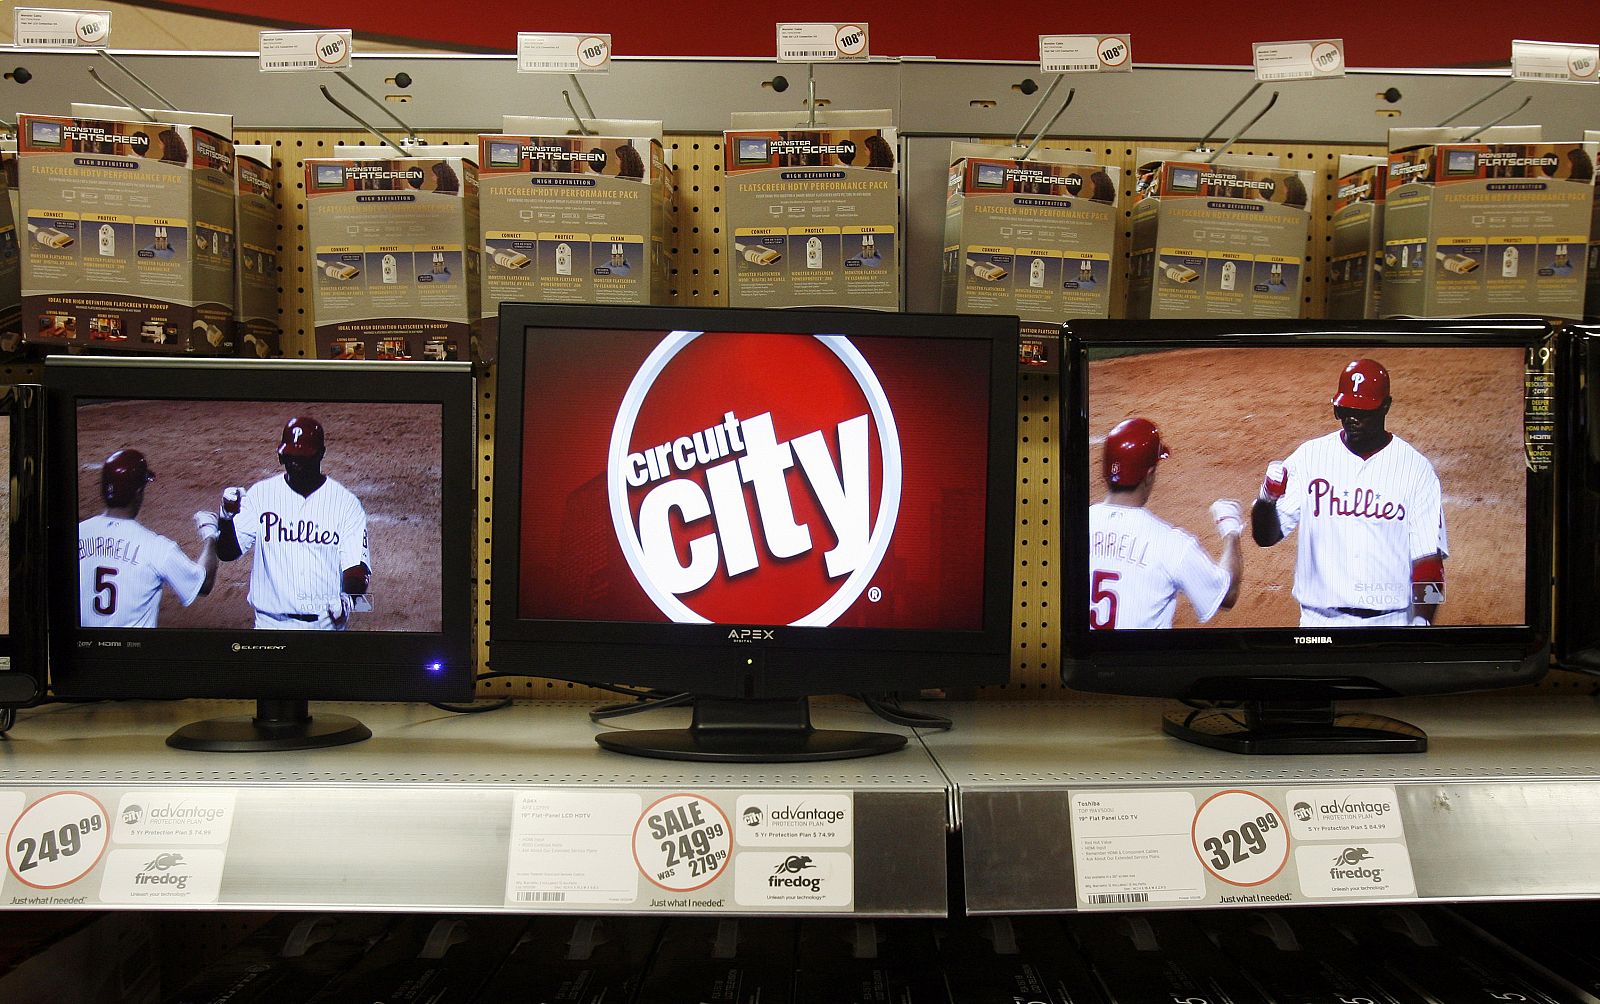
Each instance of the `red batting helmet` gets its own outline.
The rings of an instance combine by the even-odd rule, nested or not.
[[[123,449],[112,453],[103,463],[101,473],[102,497],[108,506],[123,507],[132,503],[143,486],[155,480],[155,475],[150,470],[145,457],[139,450]]]
[[[1381,408],[1390,396],[1389,374],[1381,364],[1372,359],[1358,359],[1350,362],[1340,374],[1337,393],[1331,401],[1335,407],[1369,411]]]
[[[315,418],[299,416],[289,419],[285,424],[278,452],[279,456],[308,457],[321,457],[325,451],[325,439],[323,427]]]
[[[1136,417],[1125,420],[1114,427],[1106,437],[1103,448],[1103,476],[1109,485],[1119,488],[1133,488],[1138,486],[1161,460],[1168,458],[1170,454],[1162,440],[1157,425],[1144,418]]]

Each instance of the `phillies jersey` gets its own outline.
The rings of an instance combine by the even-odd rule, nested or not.
[[[1189,598],[1201,623],[1209,621],[1217,612],[1228,590],[1230,580],[1227,571],[1211,559],[1192,535],[1169,524],[1141,507],[1102,502],[1090,506],[1089,531],[1091,629],[1171,628],[1179,591]]]
[[[284,475],[262,480],[248,489],[233,523],[241,554],[255,549],[248,600],[257,613],[279,618],[313,615],[321,619],[330,611],[342,610],[342,572],[363,563],[371,570],[366,514],[358,498],[331,477],[307,497],[290,488]]]
[[[1285,462],[1288,473],[1287,491],[1277,504],[1280,527],[1285,537],[1299,529],[1293,594],[1301,606],[1329,610],[1343,607],[1374,611],[1401,611],[1412,605],[1412,561],[1437,553],[1442,556],[1448,553],[1440,482],[1430,462],[1398,436],[1365,461],[1347,448],[1339,431],[1301,444]]]
[[[79,560],[80,627],[156,628],[162,584],[167,584],[185,608],[194,602],[205,581],[205,569],[189,559],[173,541],[151,531],[134,520],[114,518],[102,513],[79,522]]]

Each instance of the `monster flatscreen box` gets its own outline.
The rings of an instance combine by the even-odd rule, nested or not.
[[[1087,962],[1057,920],[1050,918],[996,918],[952,924],[939,935],[939,954],[951,1000],[966,1004],[1019,1004],[1026,1001],[1041,1004],[1101,1004],[1110,1000],[1102,991]]]
[[[384,935],[392,922],[390,917],[372,914],[282,914],[271,919],[243,942],[204,963],[196,975],[175,992],[167,991],[166,1004],[274,1004],[278,1002],[307,1000],[357,964]]]
[[[308,240],[314,252],[310,265],[317,354],[323,358],[473,360],[493,361],[498,331],[480,329],[479,183],[472,147],[433,147],[416,157],[315,158],[304,161]]]
[[[634,1004],[792,1004],[795,975],[796,931],[794,921],[772,918],[750,919],[713,919],[683,918],[669,921]]]
[[[497,326],[501,302],[661,304],[669,299],[669,247],[672,176],[665,163],[660,122],[590,120],[591,135],[577,135],[570,120],[507,116],[503,133],[479,136],[484,328]]]
[[[660,919],[609,916],[577,918],[535,917],[512,952],[480,994],[481,1001],[535,1001],[544,1004],[614,1004],[633,1000],[662,931]]]
[[[1026,320],[1060,323],[1069,318],[1108,318],[1114,283],[1112,256],[1119,222],[1116,205],[1121,169],[1103,166],[1084,154],[1040,150],[1025,160],[1016,159],[1017,148],[954,143],[951,152],[945,221],[942,309],[953,312],[1017,315]]]
[[[249,358],[282,357],[282,330],[279,322],[278,299],[276,175],[273,166],[271,145],[240,145],[235,146],[238,192],[236,208],[238,243],[236,278],[236,338],[240,355]]]
[[[1591,318],[1600,317],[1600,184],[1596,184],[1592,207],[1590,237],[1587,253],[1585,308],[1586,316]],[[1600,130],[1590,130],[1585,132],[1584,148],[1592,163],[1600,165]]]
[[[1385,283],[1381,309],[1384,317],[1529,314],[1574,318],[1582,317],[1594,191],[1593,159],[1581,143],[1434,140],[1425,129],[1422,143],[1407,131],[1392,131],[1384,227]]]
[[[832,306],[900,310],[900,227],[897,134],[886,111],[819,114],[816,127],[795,123],[792,115],[735,114],[732,129],[724,134],[728,293],[730,305],[745,307]]]
[[[1129,286],[1129,316],[1136,318],[1297,318],[1302,314],[1303,276],[1315,172],[1283,169],[1271,157],[1221,157],[1209,164],[1205,155],[1174,151],[1140,150],[1132,223],[1132,247]]]
[[[1382,223],[1386,190],[1387,158],[1341,154],[1332,221],[1332,251],[1327,279],[1328,317],[1332,319],[1377,319],[1382,273]]]
[[[0,200],[0,364],[19,358],[21,352],[21,252],[18,238],[16,184],[17,166],[16,145],[14,141],[0,141],[0,194],[5,195]]]
[[[234,157],[232,139],[208,128],[171,121],[137,122],[70,116],[23,115],[19,117],[19,182],[22,223],[22,304],[24,339],[41,344],[154,354],[231,354],[234,288]]]
[[[910,921],[830,920],[805,920],[800,923],[794,1004],[947,1004],[949,997],[939,973],[939,951],[930,926]]]

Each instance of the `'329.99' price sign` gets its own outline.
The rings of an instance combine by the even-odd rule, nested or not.
[[[1218,879],[1231,885],[1248,887],[1264,884],[1278,875],[1288,863],[1290,846],[1288,827],[1270,801],[1252,792],[1243,790],[1226,790],[1213,795],[1201,804],[1195,815],[1192,836],[1195,851],[1205,869]]]
[[[91,872],[106,850],[110,833],[109,817],[99,801],[83,792],[67,791],[44,796],[28,807],[11,827],[6,840],[6,864],[11,875],[26,885],[38,889],[56,889],[72,884]]]

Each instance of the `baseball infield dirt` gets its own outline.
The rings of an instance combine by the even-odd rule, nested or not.
[[[300,414],[318,418],[327,434],[323,473],[341,483],[360,500],[367,514],[373,569],[371,584],[372,612],[352,614],[350,627],[358,631],[437,630],[441,623],[441,591],[457,584],[441,583],[440,414],[437,406],[274,402],[178,402],[120,401],[83,406],[78,427],[79,511],[85,517],[100,512],[100,468],[106,456],[121,448],[142,450],[157,479],[147,489],[139,523],[171,539],[192,559],[200,549],[191,514],[199,510],[217,511],[224,487],[250,485],[283,472],[276,453],[286,419]],[[214,590],[185,609],[164,589],[159,618],[160,627],[203,628],[251,628],[255,618],[247,599],[253,554],[221,564]]]
[[[1292,595],[1296,537],[1264,550],[1249,539],[1248,512],[1269,461],[1285,459],[1300,443],[1337,430],[1331,404],[1340,371],[1352,358],[1374,358],[1389,369],[1393,402],[1386,426],[1432,461],[1442,486],[1450,553],[1445,565],[1446,601],[1439,609],[1437,624],[1521,623],[1525,596],[1524,525],[1525,464],[1522,439],[1522,357],[1520,349],[1455,350],[1372,348],[1229,349],[1171,350],[1090,363],[1092,462],[1087,490],[1092,502],[1104,496],[1099,447],[1107,430],[1127,416],[1143,416],[1157,423],[1172,456],[1161,464],[1149,508],[1155,514],[1195,535],[1214,558],[1221,546],[1207,508],[1219,497],[1239,500],[1245,516],[1243,586],[1238,604],[1211,621],[1217,627],[1295,626],[1300,614]],[[1174,627],[1195,626],[1192,607],[1180,601]]]

